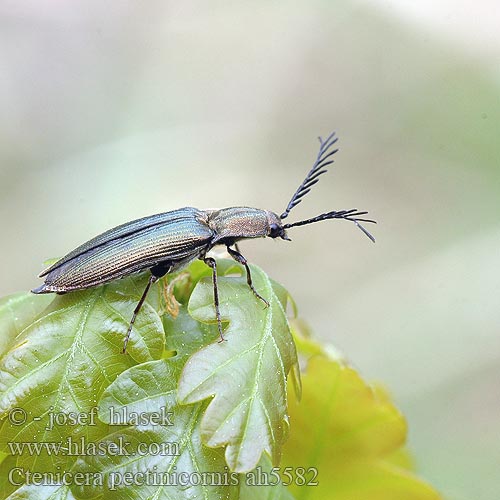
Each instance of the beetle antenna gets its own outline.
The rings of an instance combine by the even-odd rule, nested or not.
[[[312,218],[284,225],[282,229],[287,229],[292,227],[305,225],[324,220],[333,219],[341,219],[353,222],[371,241],[375,243],[375,238],[359,223],[362,222],[376,224],[376,221],[369,219],[361,218],[359,217],[365,215],[369,212],[363,211],[359,211],[356,209],[349,209],[351,210],[333,211],[322,214]]]
[[[292,197],[285,210],[281,215],[281,219],[286,218],[292,209],[301,202],[303,197],[311,190],[312,186],[318,182],[319,178],[322,174],[326,173],[328,165],[333,164],[333,159],[330,159],[339,149],[330,150],[339,138],[335,136],[335,132],[332,132],[325,141],[319,136],[320,148],[316,159],[311,169],[302,183]]]

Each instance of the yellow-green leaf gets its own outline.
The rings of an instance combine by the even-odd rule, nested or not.
[[[317,477],[318,485],[314,486],[291,484],[290,488],[296,499],[325,500],[436,500],[440,498],[437,492],[401,464],[405,461],[395,459],[394,455],[405,443],[407,428],[404,417],[389,400],[386,394],[366,384],[354,369],[320,354],[310,359],[303,377],[303,395],[300,403],[289,400],[289,412],[292,431],[284,449],[282,466],[316,468],[318,473]]]

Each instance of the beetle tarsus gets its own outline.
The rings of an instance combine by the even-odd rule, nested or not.
[[[231,249],[228,245],[227,247],[228,253],[238,262],[244,266],[246,270],[247,282],[254,295],[264,303],[266,308],[270,305],[268,301],[259,294],[254,287],[251,276],[250,267],[249,269],[248,263],[245,257],[237,250]]]
[[[210,257],[203,257],[203,261],[210,267],[212,268],[213,285],[214,297],[214,301],[216,316],[220,338],[219,343],[223,342],[225,339],[223,335],[221,318],[219,304],[219,298],[217,280],[217,265],[215,259]]]

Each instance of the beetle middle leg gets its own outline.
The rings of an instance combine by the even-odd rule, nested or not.
[[[223,335],[221,318],[219,304],[219,298],[217,282],[217,271],[216,273],[217,265],[215,259],[210,257],[203,257],[203,261],[210,267],[212,268],[213,281],[214,293],[214,302],[218,327],[220,338],[220,342],[225,340]]]
[[[247,261],[245,257],[237,250],[231,249],[228,245],[227,247],[228,253],[238,262],[244,266],[246,270],[247,282],[254,295],[262,301],[263,301],[266,307],[269,307],[269,302],[260,295],[256,290],[253,285],[250,269]]]
[[[151,285],[155,283],[159,279],[166,274],[172,268],[172,264],[168,262],[158,264],[150,269],[151,275],[149,279],[145,289],[139,301],[134,310],[133,315],[128,328],[124,341],[124,345],[122,351],[123,355],[125,353],[129,341],[133,326],[136,320],[138,314],[143,305]]]

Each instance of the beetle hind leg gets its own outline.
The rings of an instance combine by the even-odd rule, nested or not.
[[[258,293],[254,287],[252,281],[250,269],[247,261],[245,257],[237,250],[231,249],[228,245],[227,247],[228,253],[238,262],[244,266],[246,270],[247,283],[254,295],[264,303],[266,307],[269,307],[269,302]]]
[[[168,273],[172,266],[171,262],[167,262],[163,263],[160,263],[150,269],[151,275],[144,291],[141,297],[134,310],[133,315],[128,327],[127,332],[125,336],[123,350],[122,348],[122,353],[125,353],[131,334],[133,326],[136,320],[138,314],[144,303],[149,290],[151,286],[163,276]]]

